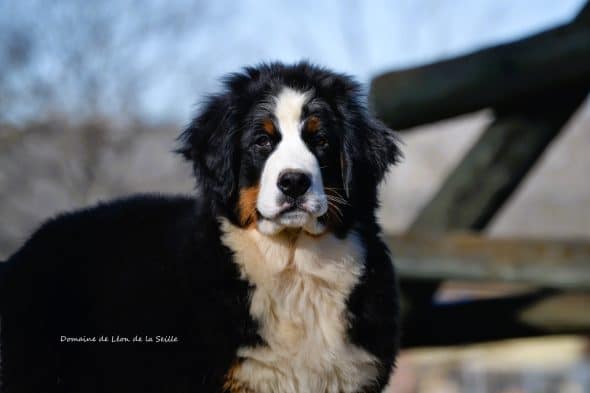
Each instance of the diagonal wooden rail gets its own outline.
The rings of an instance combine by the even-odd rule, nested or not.
[[[523,102],[496,110],[496,118],[448,177],[442,186],[430,201],[420,212],[411,227],[410,231],[424,231],[483,230],[507,200],[583,101],[590,90],[590,84],[571,88],[548,91],[534,98],[529,98]]]

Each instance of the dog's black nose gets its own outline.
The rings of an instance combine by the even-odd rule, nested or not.
[[[287,170],[282,172],[279,176],[277,185],[280,190],[286,195],[295,198],[300,196],[304,194],[309,188],[311,184],[310,176],[305,173],[300,171],[291,170]]]

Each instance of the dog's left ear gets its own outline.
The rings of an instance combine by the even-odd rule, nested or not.
[[[367,157],[371,168],[374,172],[375,179],[377,183],[381,182],[388,169],[394,164],[398,163],[401,157],[401,152],[398,146],[399,141],[394,131],[389,128],[380,121],[372,117],[367,118],[366,140]]]
[[[398,146],[399,141],[395,133],[379,120],[367,115],[353,123],[354,132],[345,137],[343,142],[342,157],[342,176],[347,196],[353,187],[354,178],[357,177],[366,181],[371,179],[371,183],[375,185],[380,183],[383,179],[390,166],[398,162],[401,157],[401,152]]]
[[[236,164],[238,160],[235,140],[238,136],[230,100],[227,96],[220,95],[211,98],[179,138],[181,145],[176,151],[193,163],[193,168],[199,186],[207,192],[213,193],[217,200],[226,206],[235,195],[237,187],[237,171]]]

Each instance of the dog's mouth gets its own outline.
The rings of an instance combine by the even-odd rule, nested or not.
[[[276,217],[275,221],[287,227],[293,228],[294,227],[303,227],[307,221],[314,218],[310,213],[304,209],[297,207],[292,207],[282,212]]]
[[[258,222],[258,229],[265,234],[273,235],[287,228],[294,229],[300,229],[313,235],[318,235],[326,231],[326,220],[327,214],[320,206],[316,206],[305,203],[289,202],[284,202],[281,206],[277,214],[273,216],[265,216],[259,211],[257,211],[259,219]]]
[[[282,225],[286,227],[302,227],[309,220],[314,218],[311,212],[304,208],[295,205],[291,205],[281,209],[276,215],[272,216],[266,216],[258,211],[259,218],[263,220],[271,221],[278,224]]]

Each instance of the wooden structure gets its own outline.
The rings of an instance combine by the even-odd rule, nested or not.
[[[590,334],[590,242],[523,240],[492,240],[476,233],[484,229],[590,92],[590,1],[570,23],[515,42],[486,49],[461,57],[411,69],[387,73],[374,79],[371,85],[370,102],[378,117],[395,129],[401,130],[485,108],[492,108],[495,118],[412,224],[407,235],[388,238],[400,273],[404,307],[405,334],[401,344],[406,347],[458,344],[548,334],[575,333]],[[442,281],[450,280],[505,281],[530,284],[539,289],[524,294],[455,304],[435,304],[433,297]]]

